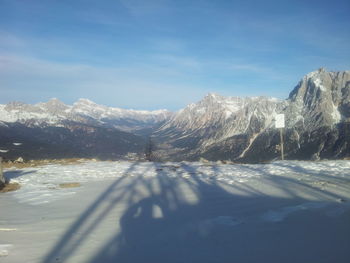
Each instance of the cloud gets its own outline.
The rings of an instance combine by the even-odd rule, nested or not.
[[[63,39],[53,37],[49,38],[19,37],[9,34],[4,34],[2,39],[6,40],[0,44],[3,50],[0,54],[0,88],[2,95],[0,103],[5,103],[12,100],[21,100],[31,102],[57,97],[69,103],[80,97],[87,97],[96,102],[113,106],[151,109],[162,108],[179,109],[187,104],[199,99],[207,93],[213,91],[227,95],[258,95],[263,94],[271,96],[281,82],[292,80],[288,85],[293,85],[293,74],[283,74],[282,65],[278,68],[251,60],[230,56],[223,57],[214,55],[200,56],[188,49],[186,40],[179,38],[171,38],[163,37],[146,39],[149,45],[158,42],[159,46],[163,43],[169,44],[162,50],[157,47],[136,51],[115,48],[109,52],[108,58],[102,49],[103,55],[99,56],[98,51],[93,55],[85,54],[85,50],[81,50]],[[275,88],[270,89],[272,81],[276,81]]]
[[[8,55],[0,55],[0,87],[2,94],[10,94],[17,97],[2,97],[2,104],[12,100],[22,100],[26,102],[26,98],[32,98],[31,94],[36,94],[37,100],[46,100],[51,97],[57,97],[69,103],[80,97],[86,97],[103,104],[108,104],[112,106],[153,109],[162,108],[178,109],[193,101],[194,97],[198,99],[209,91],[208,90],[167,80],[162,73],[158,78],[157,76],[161,69],[157,68],[132,68],[110,67],[100,67],[83,64],[67,64],[47,61],[31,57],[24,57]]]

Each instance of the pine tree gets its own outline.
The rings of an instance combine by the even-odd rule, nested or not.
[[[153,161],[153,158],[154,144],[151,137],[148,138],[148,143],[146,144],[145,155],[145,159],[148,161]]]

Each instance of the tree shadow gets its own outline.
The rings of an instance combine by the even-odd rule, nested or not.
[[[65,232],[64,234],[57,243],[46,256],[42,262],[57,262],[62,259],[65,260],[74,254],[83,243],[85,238],[102,222],[103,218],[107,216],[111,208],[117,203],[122,200],[127,193],[133,188],[132,183],[123,188],[118,196],[114,196],[114,192],[120,190],[119,187],[126,177],[121,177],[116,180],[83,212]],[[125,174],[131,173],[137,163],[131,165],[129,169],[125,171]],[[98,208],[106,203],[107,201],[107,206],[100,210]],[[79,234],[78,239],[76,236],[78,232]],[[108,200],[113,199],[112,202]]]
[[[55,262],[54,258],[69,260],[87,236],[118,203],[125,203],[126,207],[121,215],[116,215],[111,231],[115,232],[100,248],[98,252],[86,262],[93,263],[101,262],[105,263],[170,262],[216,262],[220,263],[243,262],[348,262],[350,255],[348,249],[350,229],[348,225],[344,228],[345,220],[349,219],[349,213],[339,217],[330,217],[324,214],[318,209],[300,209],[285,215],[285,207],[297,207],[308,201],[292,189],[300,187],[316,198],[334,198],[333,194],[304,186],[303,182],[289,178],[279,179],[266,172],[264,182],[284,193],[284,197],[265,194],[259,188],[245,184],[229,184],[216,179],[215,174],[210,178],[202,178],[197,167],[183,163],[170,174],[167,166],[154,163],[152,168],[157,174],[153,177],[147,178],[141,175],[132,177],[123,177],[117,180],[103,193],[90,206],[70,227],[47,256],[43,262]],[[281,218],[276,217],[271,220],[264,220],[264,216],[270,211],[277,213]],[[110,200],[103,210],[96,216],[97,207],[107,200]],[[129,170],[130,175],[138,164],[133,164]],[[246,166],[247,171],[254,172],[254,167]],[[126,187],[121,185],[122,180],[128,180]],[[213,172],[221,172],[215,166]],[[74,238],[78,233],[80,238]],[[93,217],[93,222],[88,221]]]
[[[13,179],[29,174],[34,173],[37,171],[35,170],[28,171],[18,170],[15,170],[11,171],[6,171],[4,172],[4,176],[8,182],[9,181],[12,179]]]
[[[289,163],[288,165],[282,162],[273,164],[278,167],[284,168],[286,173],[295,173],[296,175],[301,174],[307,175],[311,179],[307,180],[303,179],[303,182],[301,182],[297,175],[294,182],[302,183],[303,187],[309,188],[309,189],[313,188],[317,188],[319,189],[318,193],[321,195],[326,195],[330,197],[336,198],[340,198],[338,195],[326,190],[325,190],[323,186],[336,184],[338,189],[346,192],[349,190],[350,182],[350,177],[346,177],[343,170],[338,170],[340,171],[335,170],[329,171],[329,167],[325,164],[321,163],[317,163],[317,169],[311,166],[309,169],[306,169],[297,163],[293,165]],[[277,178],[273,181],[280,180],[291,180],[286,178]],[[317,186],[312,186],[312,183],[319,183],[321,187]]]

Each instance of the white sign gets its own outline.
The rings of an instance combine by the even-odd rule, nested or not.
[[[275,118],[275,127],[278,128],[284,128],[285,126],[285,115],[283,114],[277,114]]]

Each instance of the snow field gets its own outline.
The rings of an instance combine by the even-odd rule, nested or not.
[[[88,161],[70,165],[50,165],[32,168],[5,170],[5,177],[22,185],[20,190],[0,195],[0,261],[6,263],[18,262],[25,256],[29,262],[92,262],[209,262],[263,262],[292,262],[334,262],[348,262],[350,255],[344,244],[349,241],[350,197],[350,161],[301,162],[297,161],[285,161],[256,165],[182,162],[178,163],[124,162],[99,162]],[[62,183],[80,183],[81,187],[61,188]],[[298,251],[291,258],[288,251]]]
[[[291,176],[300,181],[308,182],[314,186],[323,189],[330,186],[337,187],[338,177],[343,178],[349,175],[345,172],[350,168],[350,162],[344,161],[304,162],[297,161],[277,162],[262,165],[236,164],[231,165],[211,163],[189,163],[185,162],[177,163],[167,162],[169,163],[125,162],[102,162],[88,161],[83,163],[68,165],[48,165],[40,167],[30,168],[26,168],[19,170],[12,169],[5,171],[5,175],[13,182],[17,182],[22,186],[20,190],[12,194],[20,203],[24,202],[33,205],[38,205],[51,202],[75,194],[80,188],[60,189],[59,185],[62,183],[71,183],[76,182],[81,183],[93,181],[119,178],[125,176],[151,178],[161,175],[165,175],[174,178],[180,178],[189,179],[194,175],[205,181],[215,180],[230,185],[248,182],[246,181],[265,179],[271,176]],[[327,175],[327,181],[323,178]]]

